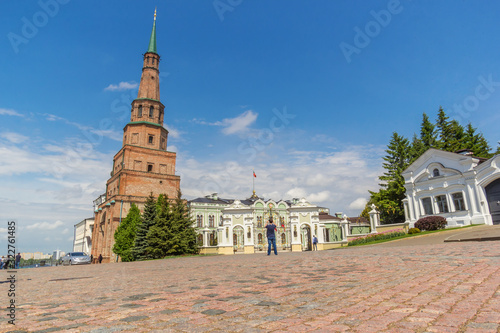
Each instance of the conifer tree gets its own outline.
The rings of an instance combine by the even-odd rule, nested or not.
[[[463,144],[462,148],[471,150],[475,156],[480,157],[489,158],[493,155],[489,152],[491,149],[487,141],[481,133],[476,133],[476,129],[469,123],[466,128],[465,132],[463,136]]]
[[[429,121],[429,117],[424,112],[423,114],[423,118],[421,126],[420,135],[420,140],[421,140],[424,147],[424,151],[422,153],[429,149],[430,148],[436,148],[437,144],[437,140],[436,129],[435,125],[433,124]]]
[[[172,231],[173,217],[170,204],[168,197],[160,195],[157,201],[157,214],[156,223],[150,229],[147,235],[148,251],[154,259],[159,259],[165,257],[171,247]]]
[[[404,210],[402,201],[405,197],[404,179],[401,173],[409,166],[410,160],[410,146],[408,140],[395,131],[386,150],[387,155],[383,157],[384,161],[383,166],[387,171],[378,178],[384,182],[379,185],[383,188],[378,192],[370,192],[371,196],[370,203],[374,203],[379,209],[381,213],[381,221],[384,223],[393,223],[404,222]]]
[[[173,227],[173,238],[171,243],[171,247],[167,254],[195,254],[199,252],[198,245],[196,239],[196,232],[193,226],[194,222],[191,218],[185,202],[181,197],[182,197],[181,191],[179,189],[175,203],[172,208],[173,222],[172,229]]]
[[[151,193],[147,200],[145,204],[144,211],[142,217],[141,222],[138,227],[133,250],[132,252],[135,259],[138,260],[143,260],[151,258],[151,256],[148,252],[148,247],[147,238],[146,238],[150,228],[154,225],[156,221],[157,211],[156,201]]]
[[[425,145],[422,140],[418,138],[416,134],[414,134],[410,148],[409,152],[410,158],[410,164],[414,161],[419,157],[428,149]]]
[[[122,261],[125,262],[133,261],[132,248],[133,250],[137,230],[137,226],[141,223],[141,215],[139,209],[133,202],[129,211],[125,219],[121,223],[116,230],[114,235],[115,241],[113,248],[113,252],[120,256]]]

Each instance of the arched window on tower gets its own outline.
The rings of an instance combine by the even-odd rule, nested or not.
[[[433,170],[433,177],[437,177],[440,176],[440,173],[438,169],[437,168]]]
[[[138,117],[142,117],[142,105],[139,105],[138,110]]]
[[[155,63],[155,58],[153,56],[152,61],[153,66]]]
[[[146,57],[147,61],[147,64],[149,64],[150,57]]]
[[[154,107],[152,106],[150,106],[149,113],[149,117],[152,118],[154,114]]]

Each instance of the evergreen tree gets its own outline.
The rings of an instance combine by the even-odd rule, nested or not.
[[[169,254],[197,254],[199,250],[196,238],[197,235],[194,226],[193,228],[194,222],[190,216],[188,207],[182,197],[181,191],[179,191],[172,210],[173,218],[173,231],[174,237]]]
[[[423,118],[421,126],[420,135],[420,139],[424,147],[424,151],[422,153],[429,149],[430,148],[436,148],[437,146],[437,139],[436,128],[434,124],[433,124],[429,121],[429,117],[424,112],[423,114]]]
[[[147,235],[150,229],[156,222],[157,210],[156,202],[151,192],[145,204],[144,211],[142,217],[141,222],[138,227],[133,250],[132,252],[135,259],[138,260],[143,260],[151,258],[151,256],[148,252]]]
[[[448,141],[448,151],[453,152],[455,152],[459,150],[464,148],[464,128],[459,124],[457,120],[451,120],[453,121],[449,122],[448,129],[449,134]]]
[[[375,204],[379,209],[383,223],[395,223],[404,222],[404,210],[402,201],[405,197],[404,179],[401,173],[409,166],[410,160],[410,146],[407,139],[394,132],[386,151],[387,154],[384,158],[383,168],[387,170],[379,179],[385,182],[379,185],[383,188],[376,192],[370,192],[371,196],[370,202]]]
[[[173,236],[172,233],[173,216],[168,198],[160,196],[158,199],[157,204],[159,201],[160,206],[157,205],[158,212],[155,225],[151,227],[147,235],[148,251],[151,254],[152,258],[159,259],[165,257],[171,246],[170,242]]]
[[[410,148],[409,152],[410,158],[410,164],[423,154],[428,148],[429,147],[426,147],[422,140],[418,138],[416,134],[414,134]]]
[[[162,258],[168,255],[195,254],[199,252],[198,246],[196,240],[196,232],[193,226],[193,221],[190,217],[185,201],[181,199],[181,192],[179,191],[176,200],[170,204],[167,197],[164,201],[157,217],[157,222],[150,230],[147,236],[148,248],[148,252],[155,258]]]
[[[474,156],[488,158],[489,158],[493,155],[489,152],[491,149],[487,141],[481,133],[476,133],[476,129],[469,123],[466,128],[465,132],[463,136],[463,149],[468,149],[473,152]]]
[[[440,106],[436,122],[436,127],[439,140],[437,144],[438,148],[444,150],[449,151],[449,143],[448,138],[450,137],[449,122],[448,120],[449,118],[446,114],[443,108]]]
[[[133,202],[129,211],[125,219],[121,221],[121,223],[116,230],[114,235],[115,241],[113,248],[113,252],[120,256],[122,261],[125,262],[133,261],[134,259],[132,253],[133,248],[137,230],[137,226],[141,223],[141,215],[139,209]]]

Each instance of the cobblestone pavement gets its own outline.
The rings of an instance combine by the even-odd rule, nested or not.
[[[500,241],[449,243],[420,246],[382,247],[357,247],[326,251],[297,253],[281,252],[278,256],[262,254],[179,258],[144,262],[30,269],[18,270],[16,286],[16,326],[8,325],[6,316],[2,315],[0,331],[33,332],[175,332],[179,331],[192,332],[306,332],[500,332]],[[4,310],[8,303],[6,282],[0,285]],[[1,272],[0,281],[4,281],[7,273]]]

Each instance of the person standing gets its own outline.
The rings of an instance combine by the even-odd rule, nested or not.
[[[313,251],[318,251],[317,246],[318,240],[316,236],[314,234],[313,237]]]
[[[93,263],[93,254],[91,254],[90,259],[92,265]]]
[[[267,232],[268,246],[268,250],[267,255],[270,255],[271,251],[271,246],[273,246],[275,256],[276,254],[277,256],[277,250],[276,243],[275,232],[277,229],[276,225],[273,224],[273,220],[271,216],[266,226]]]
[[[18,252],[17,256],[16,254],[15,263],[15,269],[19,269],[21,257],[20,253]]]
[[[101,264],[103,258],[101,253],[98,258],[99,265],[100,264]]]

